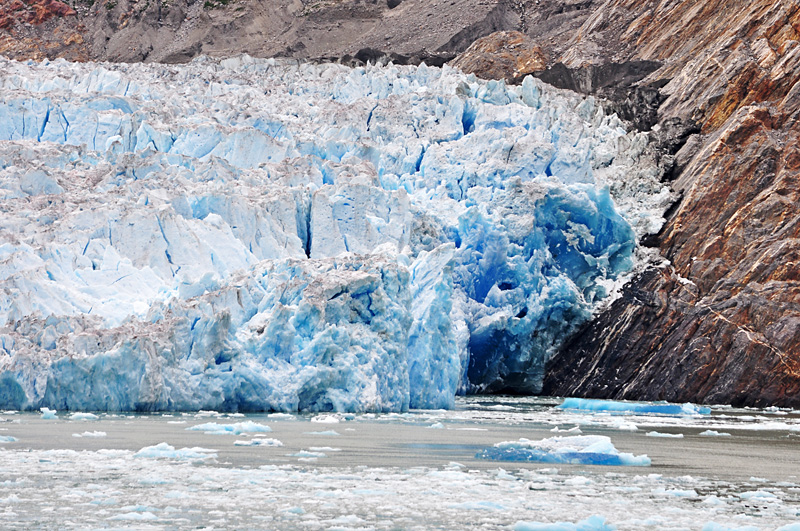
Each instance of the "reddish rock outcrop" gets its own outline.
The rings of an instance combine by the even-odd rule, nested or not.
[[[68,5],[57,0],[12,0],[4,6],[0,6],[0,29],[9,29],[19,22],[26,22],[30,24],[37,25],[44,23],[54,17],[64,17],[72,15],[76,15],[76,11]]]
[[[483,79],[504,79],[510,82],[520,81],[524,76],[544,70],[547,65],[547,61],[541,48],[530,38],[518,31],[501,31],[476,40],[466,51],[451,62],[451,66],[459,68],[466,73],[472,73]]]
[[[88,56],[84,36],[85,28],[79,23],[76,10],[67,4],[58,0],[11,0],[0,6],[0,53],[12,58],[40,60],[46,58],[63,57],[73,60],[86,60]]]

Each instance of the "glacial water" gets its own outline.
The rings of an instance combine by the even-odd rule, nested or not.
[[[39,413],[2,412],[0,442],[0,528],[7,529],[577,529],[683,529],[724,530],[729,529],[792,530],[800,523],[800,411],[715,408],[709,414],[671,415],[623,413],[556,409],[559,400],[511,397],[458,398],[455,410],[380,414],[276,414],[244,415],[209,412],[147,415],[57,413],[48,420]],[[599,466],[487,460],[475,456],[503,441],[568,439],[606,436],[619,452],[649,457],[650,466]]]

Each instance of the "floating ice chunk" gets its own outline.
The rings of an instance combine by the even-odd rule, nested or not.
[[[314,435],[327,436],[340,436],[340,434],[334,430],[328,430],[326,431],[325,431],[306,432],[306,434]]]
[[[651,431],[644,434],[649,437],[673,438],[682,438],[685,436],[681,433],[677,434],[670,433],[666,433],[654,431]]]
[[[198,447],[177,449],[165,442],[156,445],[143,448],[134,454],[133,457],[142,458],[163,458],[183,460],[202,460],[216,458],[216,450]]]
[[[296,416],[291,414],[285,413],[272,413],[268,415],[268,418],[276,420],[296,420],[297,418]]]
[[[311,422],[326,424],[336,424],[340,422],[340,420],[337,416],[329,415],[322,415],[311,418]]]
[[[725,432],[721,432],[714,430],[706,430],[702,432],[701,432],[697,435],[701,436],[706,437],[729,437],[732,435],[729,433]]]
[[[437,422],[433,424],[427,427],[430,429],[444,429],[444,424],[440,422]]]
[[[145,512],[131,512],[125,513],[107,518],[107,520],[114,521],[149,521],[156,520],[159,518],[154,514],[145,510]]]
[[[57,411],[55,410],[50,409],[46,407],[43,407],[40,409],[41,413],[41,418],[44,419],[52,420],[53,419],[57,419]]]
[[[704,496],[702,503],[705,505],[716,506],[720,507],[727,505],[725,501],[715,495]]]
[[[749,491],[743,492],[738,494],[739,498],[746,500],[771,501],[778,501],[779,499],[774,493],[764,490],[757,490],[755,491]]]
[[[507,507],[499,503],[488,501],[470,501],[451,505],[450,506],[451,508],[463,510],[499,511],[503,511],[507,510]]]
[[[561,522],[547,523],[525,522],[517,522],[512,529],[515,531],[613,531],[617,529],[615,525],[607,524],[604,517],[595,515],[576,523]]]
[[[716,523],[717,522],[709,522],[704,524],[701,531],[760,531],[759,527],[751,526],[729,527],[729,526]]]
[[[318,452],[302,450],[293,454],[286,454],[291,457],[306,458],[323,458],[328,456],[323,452]]]
[[[654,494],[659,495],[676,497],[681,498],[691,498],[698,497],[698,493],[693,489],[673,489],[657,488],[650,491]]]
[[[309,450],[315,452],[340,452],[341,450],[340,448],[330,447],[309,447]]]
[[[790,524],[783,526],[779,527],[776,531],[800,531],[800,523],[792,523],[794,524]]]
[[[84,421],[93,420],[97,420],[100,418],[96,415],[91,413],[85,412],[75,412],[70,415],[69,420],[77,420]]]
[[[0,443],[4,443],[15,442],[18,440],[16,438],[12,436],[8,436],[0,435]]]
[[[108,433],[101,431],[86,431],[82,433],[73,433],[72,436],[78,438],[88,437],[93,438],[97,438],[106,437]]]
[[[556,433],[567,433],[573,435],[581,435],[582,431],[579,426],[575,426],[571,428],[565,429],[560,429],[559,426],[556,426],[549,431]]]
[[[222,435],[239,435],[243,433],[266,433],[272,431],[270,427],[266,425],[256,423],[252,421],[245,421],[245,422],[229,424],[210,423],[206,423],[186,428],[189,431],[201,431],[207,434]]]
[[[282,447],[283,443],[279,440],[272,438],[256,438],[258,439],[244,440],[238,440],[234,441],[234,446],[261,446],[278,447]]]
[[[573,409],[589,411],[631,414],[683,415],[707,415],[711,412],[710,408],[688,403],[684,404],[676,404],[664,402],[633,402],[574,398],[566,398],[562,404],[556,407],[560,409]]]
[[[531,461],[549,463],[580,464],[586,464],[620,466],[649,466],[651,461],[646,455],[636,456],[629,453],[619,453],[611,442],[610,438],[605,436],[583,436],[554,437],[537,441],[533,441],[523,438],[518,441],[508,441],[495,444],[494,447],[483,450],[476,455],[477,458],[508,461]]]

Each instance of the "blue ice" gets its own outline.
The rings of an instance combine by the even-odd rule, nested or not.
[[[625,414],[649,414],[677,416],[707,415],[711,412],[710,408],[689,403],[681,404],[676,404],[664,402],[633,402],[591,399],[567,398],[556,408],[568,410],[576,410]]]
[[[523,439],[498,443],[492,447],[483,450],[476,455],[477,458],[502,461],[523,462],[536,462],[560,464],[596,465],[617,466],[649,466],[651,461],[646,455],[636,456],[629,453],[620,453],[614,446],[609,437],[580,435],[582,436],[556,437],[535,441]]]
[[[303,65],[242,57],[220,61],[202,57],[187,65],[100,65],[67,63],[18,63],[1,58],[0,147],[0,199],[7,206],[1,224],[0,264],[0,408],[66,410],[405,411],[411,408],[452,408],[457,393],[539,392],[547,359],[621,284],[636,259],[637,236],[658,228],[670,196],[646,154],[646,136],[628,132],[591,99],[557,91],[529,77],[518,87],[478,80],[449,68]]]

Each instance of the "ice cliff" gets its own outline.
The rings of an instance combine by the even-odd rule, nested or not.
[[[218,61],[202,57],[187,65],[22,63],[0,60],[0,407],[99,410],[238,410],[379,411],[452,407],[457,392],[538,391],[545,362],[568,332],[585,322],[634,263],[637,236],[659,228],[669,195],[645,153],[646,137],[626,132],[616,116],[608,116],[590,99],[555,90],[529,77],[520,87],[476,80],[450,68],[317,65],[242,57]]]

